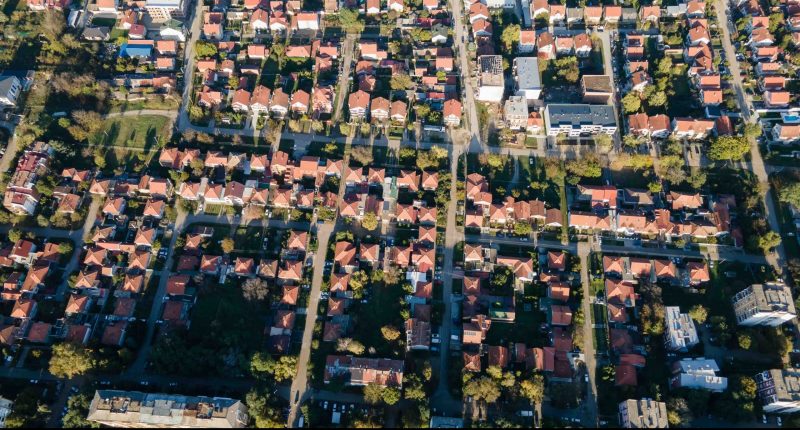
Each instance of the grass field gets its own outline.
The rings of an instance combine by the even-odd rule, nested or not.
[[[167,117],[154,115],[142,115],[134,118],[115,118],[107,119],[104,125],[103,130],[90,138],[90,144],[95,145],[117,147],[136,148],[148,150],[156,144],[156,138],[161,139],[167,138],[169,134],[169,120]]]

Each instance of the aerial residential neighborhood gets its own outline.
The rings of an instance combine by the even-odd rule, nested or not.
[[[281,428],[800,427],[800,326],[797,319],[800,254],[800,0],[0,0],[0,347],[0,427]]]

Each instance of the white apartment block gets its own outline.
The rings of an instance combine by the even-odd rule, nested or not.
[[[779,413],[784,414],[800,412],[800,369],[789,368],[787,369],[773,369],[762,372],[755,376],[758,397],[762,403],[764,413]]]
[[[665,333],[665,346],[667,350],[685,352],[700,342],[694,322],[688,314],[680,312],[680,308],[676,306],[672,307],[665,307],[665,318],[666,322]]]
[[[739,325],[748,326],[754,326],[758,325],[775,327],[796,318],[796,311],[790,288],[786,285],[781,283],[767,283],[763,284],[755,284],[741,291],[734,296],[733,301],[734,311]]]

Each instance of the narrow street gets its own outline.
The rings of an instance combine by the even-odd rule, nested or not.
[[[154,297],[150,314],[147,323],[147,332],[142,345],[138,353],[136,360],[126,373],[131,376],[145,373],[150,350],[154,341],[154,336],[156,325],[161,313],[163,300],[166,293],[167,283],[175,255],[174,247],[177,239],[182,231],[187,218],[187,214],[179,205],[177,217],[172,230],[172,236],[168,247],[167,256],[165,260],[164,267],[158,274],[160,276],[159,280],[158,289]],[[154,272],[151,276],[155,276]]]
[[[583,331],[584,343],[582,350],[589,379],[587,391],[587,397],[584,405],[585,413],[583,419],[583,425],[589,428],[598,426],[596,374],[596,353],[593,340],[592,308],[592,299],[594,295],[591,291],[590,287],[591,286],[588,267],[590,262],[590,244],[586,242],[579,242],[577,248],[577,253],[581,263],[581,282],[583,290],[583,295],[582,306],[584,317]]]
[[[735,28],[729,17],[729,11],[730,3],[723,0],[715,0],[715,7],[722,32],[721,36],[722,44],[732,77],[732,85],[744,122],[755,124],[759,121],[757,115],[751,115],[753,108],[752,100],[748,97],[744,89],[736,54],[732,41],[732,33]],[[778,216],[777,206],[774,201],[773,194],[769,185],[769,177],[757,141],[751,138],[751,159],[749,165],[750,170],[758,177],[760,187],[759,191],[764,200],[764,218],[768,221],[771,231],[781,233],[781,226]],[[776,252],[767,254],[766,258],[777,273],[781,274],[787,262],[785,250],[782,244],[775,248]],[[747,163],[742,163],[742,168],[747,168]]]
[[[448,383],[450,350],[450,340],[454,330],[452,318],[452,275],[442,276],[443,282],[442,290],[444,305],[440,338],[439,384],[431,400],[432,405],[438,415],[453,416],[461,416],[461,399],[455,399],[451,396]],[[456,198],[458,161],[461,155],[462,146],[452,146],[451,161],[451,178],[450,201],[447,211],[447,222],[445,236],[443,274],[452,274],[454,263],[453,255],[456,244],[464,240],[464,233],[456,227],[456,214],[458,198]]]
[[[319,301],[328,244],[335,224],[329,223],[314,224],[318,226],[316,233],[318,245],[314,260],[314,269],[308,305],[306,309],[306,321],[303,334],[302,345],[297,366],[297,374],[292,383],[290,392],[289,401],[291,407],[288,419],[288,427],[292,428],[297,426],[299,406],[307,399],[310,394],[308,390],[308,363],[310,359],[311,347],[314,327],[317,319]]]
[[[334,122],[340,119],[344,108],[344,103],[347,98],[349,90],[349,86],[354,53],[355,37],[348,34],[344,39],[344,43],[340,52],[342,68],[336,90],[336,106],[334,106],[333,117]]]
[[[64,269],[64,278],[56,293],[56,300],[63,301],[69,286],[68,281],[71,274],[79,269],[80,257],[86,236],[90,233],[97,220],[97,214],[104,199],[96,198],[91,201],[84,224],[81,228],[73,233],[72,238],[74,242],[74,250],[69,262]]]
[[[200,36],[202,30],[201,25],[204,5],[203,1],[197,0],[191,14],[190,38],[185,42],[184,75],[184,82],[182,100],[178,116],[176,127],[178,132],[181,132],[190,124],[188,116],[188,109],[191,104],[193,89],[193,79],[195,67],[194,49],[196,43]]]

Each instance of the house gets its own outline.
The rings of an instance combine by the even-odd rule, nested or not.
[[[661,114],[650,116],[644,113],[633,114],[628,116],[627,121],[630,133],[639,136],[650,137],[663,139],[668,137],[671,132],[671,126],[669,118],[665,115]]]
[[[800,137],[800,125],[792,124],[787,124],[779,123],[774,125],[771,131],[772,137],[774,140],[785,144],[797,142]]]
[[[599,25],[602,19],[603,11],[603,6],[588,6],[583,8],[584,14],[584,21],[587,26],[594,26]]]
[[[370,116],[372,120],[383,121],[389,118],[390,110],[390,101],[382,97],[375,97],[370,102]]]
[[[713,120],[707,119],[681,118],[674,118],[672,122],[673,135],[678,138],[693,140],[703,139],[714,133],[716,124]]]
[[[366,91],[359,90],[350,94],[348,98],[348,106],[351,118],[357,120],[366,118],[366,113],[370,103],[370,95]]]
[[[639,10],[639,19],[644,22],[651,22],[657,24],[661,16],[661,9],[657,4],[652,6],[641,6]]]
[[[462,106],[461,102],[455,99],[446,100],[443,106],[443,123],[449,126],[456,127],[460,126],[462,110]]]
[[[312,112],[316,118],[323,114],[332,114],[333,108],[334,90],[332,86],[322,86],[316,85],[312,91]]]
[[[407,104],[401,100],[397,100],[391,103],[390,116],[391,120],[398,123],[405,123],[407,115]]]
[[[539,34],[536,42],[537,46],[537,55],[539,59],[546,60],[550,60],[555,59],[556,55],[556,51],[555,40],[551,33],[547,32],[543,32]]]
[[[298,90],[292,94],[291,101],[291,105],[290,105],[292,112],[299,114],[303,114],[308,111],[309,104],[310,100],[310,94],[302,90]]]
[[[535,50],[536,46],[536,34],[535,30],[520,29],[519,42],[517,47],[519,53],[531,53]]]

